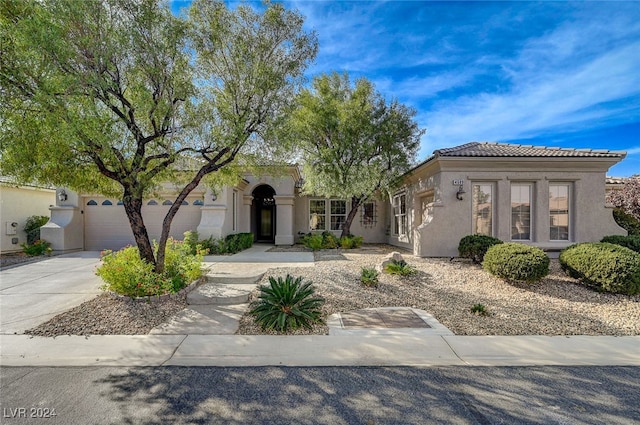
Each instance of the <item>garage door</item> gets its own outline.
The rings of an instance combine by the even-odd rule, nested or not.
[[[84,223],[84,249],[97,251],[106,249],[117,250],[128,245],[136,245],[123,205],[117,200],[100,197],[87,197],[83,199]],[[202,201],[198,198],[186,199],[186,203],[181,206],[172,223],[170,235],[176,239],[183,239],[183,233],[189,230],[195,231],[200,222]],[[151,240],[159,240],[162,226],[162,222],[170,206],[170,201],[158,200],[146,200],[142,210],[143,218]]]

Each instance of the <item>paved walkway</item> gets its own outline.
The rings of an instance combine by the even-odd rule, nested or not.
[[[330,317],[332,333],[327,336],[268,336],[200,335],[193,328],[185,327],[182,333],[132,336],[65,336],[50,338],[13,334],[36,325],[65,310],[75,306],[99,293],[100,280],[93,274],[99,254],[86,252],[66,255],[0,272],[0,309],[2,313],[0,327],[0,365],[5,366],[151,366],[168,365],[253,366],[276,365],[299,366],[425,366],[448,365],[471,366],[548,365],[627,365],[640,366],[640,337],[540,336],[454,336],[426,312],[410,309],[387,309],[369,314],[365,312],[346,312]],[[250,279],[272,267],[313,267],[312,253],[268,253],[268,246],[258,245],[236,256],[209,256],[204,259],[223,280],[225,276],[244,274]],[[398,320],[417,325],[416,316],[429,327],[395,328]],[[375,329],[365,328],[375,322],[379,327]]]

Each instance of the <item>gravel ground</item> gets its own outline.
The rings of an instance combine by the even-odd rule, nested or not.
[[[45,255],[39,256],[28,256],[25,254],[20,252],[18,253],[9,253],[0,255],[0,270],[9,267],[16,265],[41,261],[50,257]]]
[[[170,320],[171,317],[187,307],[186,296],[149,303],[145,302],[136,302],[103,294],[55,317],[35,328],[25,331],[25,334],[53,337],[63,335],[137,335],[148,334],[151,329]]]
[[[328,300],[323,307],[324,318],[334,313],[374,307],[405,306],[426,310],[457,335],[640,335],[640,297],[599,293],[584,287],[561,271],[557,259],[551,262],[551,274],[537,284],[513,284],[494,277],[469,261],[458,259],[421,259],[402,253],[406,261],[418,270],[410,278],[380,274],[378,288],[368,288],[361,285],[359,279],[361,267],[376,267],[394,248],[387,246],[368,246],[362,249],[347,251],[328,250],[315,253],[316,265],[308,268],[272,269],[259,283],[268,284],[268,276],[301,275],[315,284],[317,294]],[[146,334],[154,327],[165,322],[188,305],[183,297],[156,303],[132,302],[103,294],[24,333],[46,336],[106,334]],[[238,334],[265,334],[246,313],[241,319]],[[470,308],[477,303],[485,305],[489,312],[489,316],[478,316],[470,312]],[[328,327],[319,325],[310,330],[299,330],[296,334],[328,334]],[[301,248],[293,247],[278,251],[293,251]],[[253,300],[259,295],[257,288],[252,295]]]
[[[315,284],[317,294],[327,299],[323,311],[326,317],[330,314],[365,308],[388,306],[405,306],[425,310],[457,335],[640,335],[640,297],[599,293],[585,287],[563,273],[557,260],[551,260],[551,274],[537,284],[508,283],[487,273],[479,266],[463,259],[424,259],[402,253],[406,261],[417,268],[417,273],[406,278],[381,274],[378,288],[365,288],[359,281],[361,267],[375,267],[392,251],[391,247],[382,246],[374,249],[347,251],[340,252],[341,260],[336,260],[335,250],[316,253],[316,266],[312,268],[273,269],[270,274],[274,276],[301,275]],[[250,316],[246,313],[241,320],[239,334],[265,334]],[[477,303],[485,305],[489,312],[489,316],[479,316],[471,313],[470,308]],[[328,334],[327,326],[317,326],[310,331],[301,329],[297,334]],[[267,284],[269,279],[266,275],[260,283]],[[252,295],[253,300],[259,295],[257,289]]]

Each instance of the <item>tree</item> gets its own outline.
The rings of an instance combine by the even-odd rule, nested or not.
[[[25,180],[67,186],[77,190],[114,194],[121,197],[142,259],[155,265],[156,272],[163,272],[165,249],[172,221],[183,201],[196,186],[231,164],[253,144],[261,143],[260,135],[280,115],[302,81],[303,71],[318,51],[315,34],[302,31],[303,17],[276,4],[267,4],[262,14],[244,4],[231,11],[221,2],[195,0],[186,17],[174,17],[167,5],[156,0],[3,0],[0,4],[0,35],[2,66],[0,70],[0,138],[1,172]],[[165,217],[156,255],[150,242],[141,212],[143,197],[164,181],[174,181],[179,193]]]
[[[609,193],[607,197],[609,202],[615,207],[622,210],[623,214],[618,214],[622,216],[628,215],[634,218],[635,223],[627,223],[628,225],[624,227],[630,231],[629,225],[635,229],[635,228],[640,220],[640,176],[636,175],[626,179],[626,180],[622,189],[618,190],[614,190]]]
[[[300,149],[305,178],[303,193],[328,197],[337,197],[351,200],[351,207],[342,226],[342,236],[349,235],[352,222],[360,206],[378,192],[391,191],[398,184],[398,179],[414,163],[419,145],[419,139],[424,133],[414,121],[415,111],[395,101],[387,102],[374,88],[373,84],[364,78],[358,80],[352,85],[347,74],[332,73],[315,78],[311,88],[303,90],[298,97],[295,107],[286,126],[286,137]]]

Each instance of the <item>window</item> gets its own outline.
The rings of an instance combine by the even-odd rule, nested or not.
[[[369,202],[366,202],[362,205],[361,210],[361,226],[364,228],[371,228],[375,227],[377,219],[376,214],[376,203],[373,201]]]
[[[104,200],[101,205],[109,206],[114,204],[109,200]]]
[[[203,206],[204,204],[203,200],[198,199],[193,202],[193,205],[199,206]]]
[[[148,201],[147,205],[158,205],[157,201],[153,200],[149,200],[151,201]]]
[[[310,200],[309,206],[310,215],[309,222],[309,226],[310,230],[326,230],[326,204],[325,200]]]
[[[330,200],[330,216],[331,230],[342,230],[344,224],[346,220],[346,213],[347,215],[346,206],[346,200]]]
[[[531,184],[511,184],[511,240],[531,240]]]
[[[407,226],[406,203],[406,194],[401,194],[395,196],[393,200],[394,212],[394,235],[407,235]]]
[[[96,201],[95,200],[91,200],[87,202],[87,205],[92,206],[98,205]]]
[[[473,216],[472,230],[474,234],[482,234],[490,236],[493,236],[493,198],[492,194],[493,190],[493,183],[483,183],[481,184],[472,184],[472,218]]]
[[[169,200],[165,200],[162,204],[162,205],[167,206],[169,206],[173,204],[173,202]]]
[[[238,193],[235,189],[232,194],[232,230],[235,231],[237,230],[237,201]]]
[[[569,223],[570,189],[569,184],[549,184],[549,204],[550,226],[550,240],[560,240],[569,241]]]

